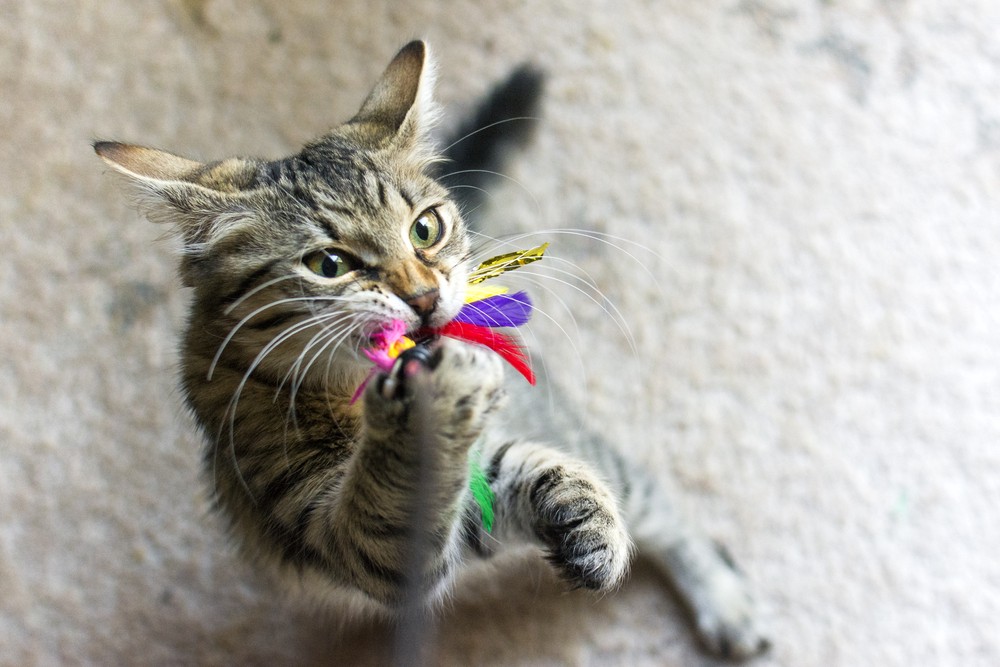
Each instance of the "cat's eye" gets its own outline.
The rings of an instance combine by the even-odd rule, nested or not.
[[[343,276],[352,271],[354,267],[352,261],[332,248],[308,254],[304,259],[305,266],[311,271],[317,275],[326,278],[335,278]]]
[[[441,237],[443,236],[444,226],[438,214],[435,209],[428,209],[419,216],[413,223],[410,229],[409,236],[411,242],[414,248],[419,249],[425,249],[430,248],[440,241]]]

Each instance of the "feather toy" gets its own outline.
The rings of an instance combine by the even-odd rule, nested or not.
[[[541,259],[548,247],[548,242],[534,248],[507,253],[485,260],[469,276],[465,302],[454,319],[441,327],[420,329],[413,334],[419,340],[441,336],[450,337],[485,346],[497,353],[531,384],[535,385],[535,377],[525,350],[515,338],[496,329],[520,327],[529,321],[534,306],[526,292],[520,290],[510,295],[505,287],[481,285],[486,281]],[[418,344],[407,335],[405,322],[395,320],[371,336],[371,347],[361,351],[376,366],[355,392],[351,403],[357,400],[370,380],[379,370],[389,373],[400,354]],[[472,460],[470,470],[470,489],[481,510],[483,525],[487,532],[491,531],[494,519],[493,504],[494,497],[481,466]]]
[[[523,348],[513,337],[495,329],[520,327],[529,321],[534,306],[524,290],[509,294],[507,288],[500,286],[485,286],[480,283],[541,259],[548,246],[548,242],[534,248],[503,254],[484,261],[470,274],[465,303],[453,320],[442,327],[421,329],[413,334],[418,340],[438,336],[445,336],[483,345],[495,351],[531,383],[535,385],[535,377]],[[388,372],[402,352],[416,345],[415,339],[406,336],[406,325],[400,320],[395,320],[371,336],[371,346],[361,351],[378,369]],[[367,383],[367,378],[353,397],[355,401]]]

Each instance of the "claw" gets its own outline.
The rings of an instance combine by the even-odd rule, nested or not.
[[[430,365],[432,357],[432,351],[427,344],[421,343],[402,352],[397,359],[396,365],[402,364],[406,365],[412,360],[417,361],[426,366]]]
[[[425,368],[434,368],[440,359],[440,353],[425,344],[419,344],[402,352],[396,359],[391,369],[382,379],[379,390],[384,398],[391,399],[401,397],[406,379],[413,377]]]

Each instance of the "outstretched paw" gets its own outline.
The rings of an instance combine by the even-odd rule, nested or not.
[[[701,642],[709,652],[724,658],[734,660],[745,660],[766,652],[770,647],[770,641],[766,639],[758,626],[754,602],[742,574],[736,569],[728,555],[720,547],[718,551],[721,558],[720,567],[715,568],[705,582],[698,598],[693,606],[695,628]]]
[[[564,579],[574,586],[601,591],[612,590],[619,585],[627,572],[631,548],[631,542],[612,498],[598,482],[570,473],[560,467],[544,470],[533,483],[530,494],[538,513],[537,534],[548,549],[548,559]]]

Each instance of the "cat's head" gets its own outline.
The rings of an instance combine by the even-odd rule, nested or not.
[[[214,314],[231,326],[249,317],[242,327],[269,340],[299,323],[323,321],[315,326],[345,332],[346,347],[356,349],[364,338],[393,320],[403,320],[410,329],[441,325],[453,318],[462,304],[468,270],[469,238],[462,219],[447,190],[425,173],[435,157],[427,142],[434,115],[431,93],[433,73],[426,44],[418,41],[405,46],[390,64],[354,118],[311,143],[291,157],[274,161],[238,158],[204,164],[151,148],[111,142],[97,142],[94,149],[108,164],[138,184],[152,219],[171,223],[182,243],[181,275],[185,283],[194,288],[196,314],[209,318]]]

